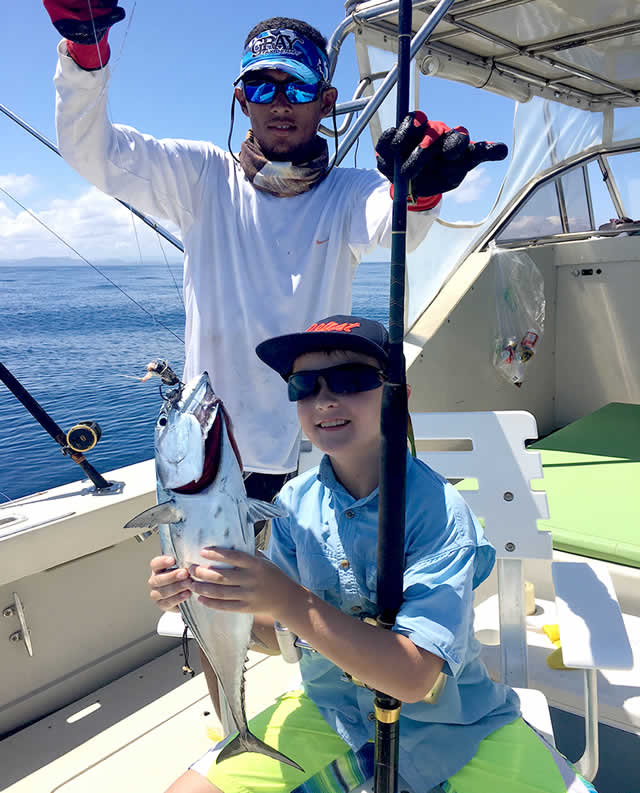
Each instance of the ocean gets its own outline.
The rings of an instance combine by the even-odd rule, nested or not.
[[[86,420],[96,420],[103,431],[100,442],[86,457],[100,473],[148,459],[153,455],[153,430],[158,408],[158,386],[137,382],[152,358],[166,358],[177,372],[181,372],[184,361],[183,345],[170,331],[183,338],[184,308],[173,278],[181,285],[181,263],[163,264],[108,264],[96,266],[144,308],[137,307],[122,292],[87,265],[63,260],[56,262],[0,262],[0,360],[65,432],[73,425]],[[12,499],[84,478],[83,470],[62,454],[60,447],[0,381],[0,504]],[[354,283],[353,312],[388,323],[388,263],[363,263],[358,269]]]

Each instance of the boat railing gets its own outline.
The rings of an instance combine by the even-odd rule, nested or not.
[[[339,165],[372,118],[386,97],[396,85],[398,78],[398,64],[394,64],[386,74],[380,85],[366,101],[361,113],[354,123],[345,130],[345,135],[333,160],[333,165]],[[331,70],[334,69],[340,47],[348,32],[352,30],[363,20],[375,18],[381,14],[393,13],[398,10],[399,2],[395,1],[372,6],[348,17],[339,25],[331,38],[328,46],[331,62]],[[433,10],[412,39],[410,49],[410,60],[414,60],[417,54],[444,16],[455,0],[441,0]],[[361,87],[361,93],[367,87],[368,83]]]

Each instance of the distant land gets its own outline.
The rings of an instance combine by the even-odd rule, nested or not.
[[[28,267],[32,266],[49,267],[88,266],[83,259],[69,257],[34,257],[22,259],[6,259],[0,258],[0,267]],[[102,267],[123,266],[166,266],[166,262],[162,259],[150,259],[145,257],[142,262],[138,260],[106,259],[91,259],[91,264]],[[373,253],[386,254],[387,258],[376,258],[370,253],[367,261],[362,261],[360,265],[376,264],[389,261],[390,252],[382,250]],[[170,259],[169,264],[173,266],[182,267],[182,257]]]
[[[34,257],[23,259],[4,259],[0,258],[0,267],[5,266],[19,267],[21,266],[56,267],[81,266],[86,268],[88,265],[82,259],[69,257]],[[167,265],[162,259],[153,260],[145,258],[142,263],[138,260],[105,259],[101,260],[96,259],[91,261],[91,263],[101,267],[122,266],[148,266]],[[182,266],[182,258],[170,260],[169,264]]]

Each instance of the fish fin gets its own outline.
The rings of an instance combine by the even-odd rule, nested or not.
[[[275,760],[291,766],[304,773],[304,770],[297,763],[275,749],[269,746],[247,730],[244,734],[239,734],[220,751],[216,759],[216,763],[220,762],[245,752],[251,752],[263,754]]]
[[[152,529],[161,524],[177,523],[184,519],[183,513],[175,507],[175,502],[168,501],[163,503],[156,505],[140,513],[125,524],[124,528],[137,528]]]
[[[266,520],[279,517],[286,517],[288,513],[284,508],[279,505],[252,498],[248,498],[248,513],[250,521],[254,523],[262,520]]]

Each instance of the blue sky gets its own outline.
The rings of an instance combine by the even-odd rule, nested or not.
[[[237,72],[245,34],[259,20],[271,14],[304,18],[328,37],[344,16],[344,0],[279,0],[272,4],[248,0],[233,5],[202,0],[156,0],[137,3],[123,0],[128,17],[111,30],[113,82],[110,93],[110,118],[159,137],[206,139],[225,147],[228,133],[231,86]],[[138,259],[131,217],[79,177],[55,155],[4,116],[0,114],[0,184],[92,260],[111,258]],[[0,102],[55,142],[53,75],[59,38],[39,0],[4,5],[1,40]],[[433,78],[425,82],[421,109],[453,126],[461,123],[469,128],[472,138],[511,141],[513,102],[502,97]],[[27,216],[16,204],[0,192],[0,260],[72,254]],[[448,196],[442,214],[449,219],[479,220],[489,210],[506,169],[506,162],[479,167],[461,188]],[[358,73],[352,40],[348,38],[340,57],[334,82],[343,100],[351,97]],[[371,138],[367,131],[359,144],[357,166],[375,167]],[[141,232],[143,255],[158,258],[158,242]],[[243,116],[236,113],[236,149],[247,128]],[[348,154],[344,165],[353,165],[353,153]]]

